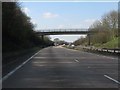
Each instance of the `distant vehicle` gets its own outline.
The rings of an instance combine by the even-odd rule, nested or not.
[[[59,44],[55,43],[54,44],[55,46],[59,46]]]
[[[72,44],[71,47],[74,47],[76,45]]]

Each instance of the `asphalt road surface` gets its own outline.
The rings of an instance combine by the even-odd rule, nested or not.
[[[41,51],[37,54],[29,61],[7,78],[3,81],[3,88],[118,88],[119,83],[118,80],[118,59],[116,58],[108,57],[100,55],[90,53],[79,51],[72,50],[57,46],[58,47],[50,47],[40,50]]]

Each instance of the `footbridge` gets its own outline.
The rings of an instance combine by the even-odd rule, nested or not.
[[[44,35],[69,35],[73,34],[75,35],[78,34],[76,35],[83,34],[89,34],[91,32],[87,30],[89,29],[48,29],[46,30],[40,30],[36,32],[37,34],[41,36]]]
[[[42,40],[44,40],[44,36],[47,35],[88,35],[89,39],[88,38],[89,42],[89,46],[90,44],[90,34],[94,32],[92,31],[88,31],[90,30],[83,28],[85,29],[43,29],[45,30],[42,29],[37,31],[36,34],[37,34],[42,37]]]

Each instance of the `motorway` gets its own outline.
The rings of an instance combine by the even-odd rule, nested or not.
[[[13,73],[13,74],[6,78],[3,82],[3,88],[118,88],[118,86],[120,83],[118,81],[118,60],[119,59],[106,56],[99,55],[85,52],[67,49],[59,46],[55,46],[51,47],[48,47],[41,50],[39,52],[20,68]]]

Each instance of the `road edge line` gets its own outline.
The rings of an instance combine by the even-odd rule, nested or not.
[[[25,61],[14,69],[2,78],[2,80],[0,80],[1,81],[3,82],[4,81],[16,71],[19,69],[29,61],[36,55],[42,50],[40,50],[37,52]]]

